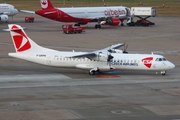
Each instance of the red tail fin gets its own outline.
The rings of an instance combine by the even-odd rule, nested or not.
[[[37,51],[42,49],[43,48],[38,45],[32,40],[28,37],[21,26],[14,24],[10,24],[8,25],[9,29],[8,31],[10,31],[11,37],[13,41],[16,52],[21,52],[28,51],[32,50],[30,51]]]
[[[48,9],[53,9],[54,7],[51,2],[50,0],[40,0],[40,3],[43,10]]]

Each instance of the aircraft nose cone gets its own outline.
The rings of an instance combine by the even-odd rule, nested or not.
[[[15,9],[11,12],[12,16],[18,14],[18,10],[16,9]]]
[[[171,69],[175,68],[175,65],[174,64],[170,62],[169,65],[170,70]]]
[[[17,8],[16,10],[15,8],[15,14],[19,13],[18,12]]]

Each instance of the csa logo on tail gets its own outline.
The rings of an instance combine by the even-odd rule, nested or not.
[[[152,65],[152,63],[153,57],[149,57],[142,59],[142,61],[146,67],[150,68]]]
[[[15,34],[17,35],[13,35],[13,38],[15,46],[17,51],[20,52],[27,50],[31,48],[31,45],[29,41],[27,36],[21,31],[23,30],[15,30],[13,31],[17,33],[20,35]],[[18,27],[14,25],[13,27],[12,25],[12,30],[18,28]]]
[[[47,0],[41,0],[41,6],[44,10],[45,9],[48,7],[48,4]]]

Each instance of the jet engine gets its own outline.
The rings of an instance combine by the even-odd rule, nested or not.
[[[117,18],[109,18],[111,19],[107,19],[105,24],[111,25],[114,26],[118,26],[120,22],[121,21]]]
[[[8,20],[8,16],[6,15],[0,15],[0,21],[7,22]]]

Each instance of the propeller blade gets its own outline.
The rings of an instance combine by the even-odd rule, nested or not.
[[[129,53],[126,51],[128,47],[128,43],[127,46],[124,41],[124,48],[123,53]]]

